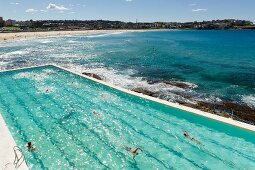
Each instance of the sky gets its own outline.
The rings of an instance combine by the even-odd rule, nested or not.
[[[255,23],[255,0],[0,0],[0,16],[4,17],[4,19],[27,20],[33,19],[34,20],[43,20],[47,19],[52,20],[72,19],[87,20],[95,20],[99,19],[108,20],[128,21],[133,22],[137,21],[140,22],[154,22],[158,21],[169,22],[178,22],[197,21],[223,19],[240,19],[249,20]]]

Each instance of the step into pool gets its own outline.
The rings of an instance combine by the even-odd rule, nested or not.
[[[110,87],[54,66],[42,66],[38,67],[4,72],[0,73],[0,112],[4,118],[13,137],[18,145],[24,152],[28,164],[31,169],[150,169],[255,169],[255,133],[250,131],[193,114],[136,96],[128,94]],[[30,140],[36,147],[35,153],[27,151],[26,144]],[[135,156],[126,149],[140,147],[143,151],[138,150],[139,154]]]

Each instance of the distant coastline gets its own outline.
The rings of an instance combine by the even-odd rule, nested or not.
[[[196,29],[111,29],[107,30],[69,30],[63,31],[65,30],[55,31],[36,31],[32,32],[24,31],[15,32],[17,31],[4,32],[0,32],[0,43],[14,41],[31,39],[36,38],[54,37],[63,36],[69,36],[84,35],[84,36],[100,34],[112,34],[119,33],[138,32],[157,31],[177,31],[194,30],[198,30]],[[227,29],[230,30],[254,30],[252,29]]]
[[[255,30],[255,26],[253,22],[245,20],[226,19],[222,20],[217,20],[197,22],[198,21],[181,23],[179,22],[135,22],[137,23],[129,22],[116,21],[100,20],[38,20],[18,21],[9,19],[5,20],[0,16],[0,42],[5,41],[12,41],[31,38],[36,38],[54,36],[77,35],[83,35],[102,34],[106,33],[127,32],[137,32],[146,31],[177,30]]]
[[[18,21],[9,19],[4,21],[3,17],[0,17],[0,32],[30,32],[53,31],[73,31],[96,30],[140,30],[167,29],[171,30],[174,29],[187,30],[185,29],[192,30],[227,30],[234,29],[238,30],[243,29],[255,29],[255,25],[253,22],[246,20],[227,19],[221,20],[202,21],[186,22],[182,23],[182,22],[127,22],[118,21],[100,20],[36,20]]]
[[[124,33],[127,32],[142,32],[147,30],[82,30],[80,31],[53,31],[35,32],[18,32],[4,33],[0,33],[0,43],[3,42],[7,42],[20,40],[24,40],[36,38],[52,37],[63,36],[68,36],[83,35],[88,36],[86,35],[104,34]],[[154,30],[149,30],[152,31]]]

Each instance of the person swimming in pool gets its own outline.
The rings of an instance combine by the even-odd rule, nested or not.
[[[93,114],[97,116],[101,116],[99,115],[101,114],[95,111],[93,111]]]
[[[128,151],[133,154],[133,158],[135,158],[135,156],[139,155],[139,151],[138,153],[139,149],[142,153],[144,151],[139,147],[137,147],[133,149],[130,147],[124,146],[125,150]]]
[[[183,134],[186,138],[190,139],[190,140],[195,142],[196,143],[201,145],[201,142],[200,142],[194,138],[190,136],[188,132],[186,131],[185,130]]]
[[[27,145],[28,151],[33,152],[36,150],[36,149],[33,143],[32,145],[32,142],[28,142]]]

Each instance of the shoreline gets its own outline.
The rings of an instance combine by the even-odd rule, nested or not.
[[[55,31],[37,32],[26,32],[8,33],[0,33],[0,43],[7,42],[11,42],[21,40],[26,40],[36,38],[56,37],[63,36],[71,36],[84,35],[84,36],[100,34],[106,34],[123,33],[138,32],[157,31],[169,31],[171,30],[163,29],[158,30],[152,29],[154,30],[87,30],[69,31]]]

